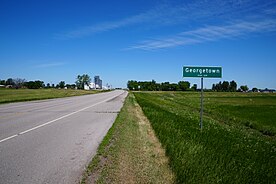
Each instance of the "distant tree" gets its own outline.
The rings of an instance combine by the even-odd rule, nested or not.
[[[234,92],[237,90],[237,83],[233,80],[230,82],[229,91]]]
[[[69,89],[75,89],[76,85],[77,84],[66,84],[66,87]]]
[[[220,81],[217,86],[217,91],[222,91],[222,83]]]
[[[170,91],[170,83],[168,82],[163,82],[165,83],[161,83],[161,90],[164,91]]]
[[[155,91],[157,90],[156,82],[157,81],[153,80],[149,83],[149,86],[150,90]]]
[[[227,81],[223,81],[222,86],[222,91],[227,92],[229,91],[229,82]]]
[[[14,82],[12,78],[10,78],[6,80],[6,85],[12,85],[13,87],[14,83]]]
[[[226,81],[221,82],[221,80],[219,83],[215,84],[212,85],[212,89],[213,91],[224,92],[230,92],[228,91],[235,92],[237,89],[237,84],[234,80],[229,83],[228,81]]]
[[[24,84],[27,88],[32,89],[38,89],[43,87],[44,86],[44,82],[39,80],[34,81],[25,82],[25,84]]]
[[[172,91],[180,91],[179,85],[175,83],[171,83],[173,84],[170,84],[170,86],[169,90]]]
[[[198,90],[197,89],[197,84],[192,84],[194,85],[190,88],[194,91]]]
[[[150,83],[151,82],[146,81],[144,82],[140,81],[136,83],[135,82],[137,81],[134,81],[134,90],[148,91],[147,90],[149,89]]]
[[[54,88],[55,88],[55,84],[52,84],[51,87]]]
[[[215,91],[216,91],[216,85],[214,84],[212,84],[212,90]]]
[[[65,81],[60,81],[59,86],[59,87],[63,89],[65,86]]]
[[[155,80],[151,80],[153,81],[138,81],[140,82],[134,81],[129,81],[128,84],[128,88],[132,90],[135,89],[133,90],[149,91],[156,91],[157,89],[157,84]]]
[[[4,80],[0,80],[0,85],[6,85],[6,81]]]
[[[75,89],[76,88],[76,84],[71,84],[71,89]]]
[[[131,81],[128,81],[127,86],[129,90],[138,90],[138,86],[139,86],[138,82],[133,80],[129,80]],[[141,89],[141,86],[140,87]]]
[[[46,88],[51,88],[50,83],[47,83]]]
[[[254,87],[253,89],[252,87],[252,92],[258,92],[258,88]]]
[[[216,84],[213,84],[212,89],[214,91],[218,91],[216,92],[222,91],[222,83],[220,82]]]
[[[156,83],[156,89],[157,91],[161,91],[161,84],[160,83]]]
[[[190,82],[186,81],[179,81],[178,84],[180,90],[183,91],[187,91],[190,87]]]
[[[16,79],[13,79],[14,87],[19,88],[23,87],[25,83],[26,82],[28,82],[24,79],[18,78],[14,78]]]
[[[35,82],[36,89],[37,89],[41,88],[45,86],[43,81],[37,80]]]
[[[81,75],[78,75],[77,78],[76,83],[75,81],[77,88],[82,89],[84,89],[83,78]]]
[[[247,85],[244,85],[240,86],[240,89],[244,92],[248,91],[249,87],[248,89]]]
[[[91,79],[89,75],[85,74],[81,75],[78,75],[76,81],[76,86],[80,89],[84,89],[84,85],[89,85],[89,84],[91,81]]]

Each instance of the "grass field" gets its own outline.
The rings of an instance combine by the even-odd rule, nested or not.
[[[38,100],[45,99],[57,98],[75,96],[83,95],[88,94],[92,94],[100,92],[101,91],[90,91],[80,90],[76,90],[66,89],[68,90],[60,89],[0,89],[0,104],[3,103],[19,102],[24,101]]]
[[[276,130],[276,94],[242,93],[204,93],[204,115],[203,130],[201,131],[199,127],[200,93],[164,92],[135,92],[135,96],[143,111],[150,121],[153,128],[162,145],[166,149],[166,154],[169,158],[169,163],[171,168],[175,174],[177,183],[276,183],[276,140],[275,136]]]

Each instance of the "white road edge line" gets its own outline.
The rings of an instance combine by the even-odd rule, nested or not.
[[[0,143],[8,140],[18,136],[19,135],[15,135],[8,137],[4,139],[0,140]]]
[[[110,100],[117,97],[117,96],[122,95],[120,94],[118,95],[117,95],[102,101],[94,104],[90,106],[86,107],[76,111],[63,116],[58,118],[45,123],[32,128],[19,133],[8,137],[1,140],[0,141],[1,144],[3,142],[9,140],[18,136],[21,135],[25,134],[29,132],[45,126],[57,121],[65,118],[72,115],[85,110],[92,107],[100,104]]]

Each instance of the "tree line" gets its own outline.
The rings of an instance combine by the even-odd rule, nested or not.
[[[213,91],[224,92],[233,92],[237,91],[237,84],[234,80],[230,82],[226,81],[220,82],[216,84],[214,84],[212,85],[212,89]]]
[[[222,81],[218,82],[220,83],[214,84],[212,86],[212,91],[223,92],[247,92],[249,89],[247,85],[241,85],[240,88],[237,89],[237,83],[233,80],[229,82],[227,81],[220,82]],[[257,93],[258,89],[254,87],[253,89],[252,87],[252,91]]]
[[[170,83],[168,82],[158,83],[155,81],[154,80],[150,81],[141,81],[130,80],[127,84],[127,88],[130,90],[134,90],[139,91],[137,90],[144,91],[193,91],[197,90],[197,86],[195,83],[191,88],[190,86],[190,82],[186,81],[180,81],[177,83]]]
[[[44,81],[38,80],[32,81],[28,81],[24,79],[17,78],[15,79],[10,78],[6,80],[0,80],[0,85],[4,86],[7,88],[13,88],[17,89],[22,88],[34,89],[45,88],[60,88],[62,89],[66,87],[66,88],[75,89],[76,85],[77,84],[66,84],[65,81],[60,81],[57,85],[48,83],[45,85]]]
[[[6,80],[0,80],[0,85],[1,85],[7,88],[16,88],[14,89],[22,88],[35,89],[46,88],[50,88],[65,89],[63,88],[72,89],[84,89],[84,85],[89,85],[89,84],[91,81],[91,79],[89,75],[85,74],[81,75],[79,75],[77,76],[75,84],[66,84],[65,81],[60,81],[57,85],[48,83],[46,84],[45,85],[44,81],[39,80],[31,81],[27,81],[26,79],[16,78],[9,78]]]
[[[127,82],[127,87],[129,90],[142,91],[197,91],[197,84],[193,84],[193,86],[190,86],[190,82],[186,81],[180,81],[177,83],[170,83],[168,82],[158,83],[154,80],[150,81],[139,81],[131,80]],[[241,85],[238,89],[238,87],[237,83],[233,80],[231,81],[225,81],[217,83],[212,85],[212,89],[207,90],[205,89],[207,91],[228,92],[246,92],[250,89],[245,85]],[[257,92],[259,90],[255,87],[251,89],[253,92]]]

